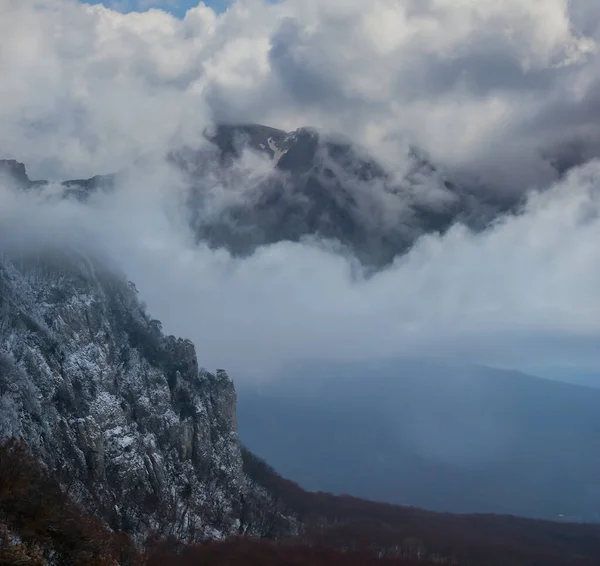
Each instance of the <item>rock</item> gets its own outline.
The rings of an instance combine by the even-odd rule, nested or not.
[[[28,187],[31,182],[26,172],[25,165],[15,160],[0,160],[0,180],[8,180],[8,181],[16,184],[21,187]]]
[[[187,542],[219,537],[248,530],[252,515],[271,503],[269,497],[253,495],[253,487],[244,476],[237,430],[235,386],[223,370],[213,374],[200,369],[192,342],[163,335],[159,323],[150,318],[139,301],[134,287],[96,260],[66,251],[49,254],[3,254],[0,258],[0,437],[22,436],[39,459],[56,472],[66,489],[90,512],[106,520],[110,527],[130,531],[139,542],[151,534],[174,535]]]

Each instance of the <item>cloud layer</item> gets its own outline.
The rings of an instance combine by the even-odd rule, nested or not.
[[[258,122],[289,129],[308,124],[352,137],[393,168],[407,139],[429,150],[434,160],[479,180],[485,188],[522,192],[532,186],[553,187],[530,200],[526,214],[503,221],[479,237],[458,226],[444,237],[428,236],[391,268],[370,279],[360,278],[350,261],[319,245],[279,244],[263,248],[246,261],[193,245],[178,208],[176,175],[157,159],[156,169],[130,173],[115,196],[99,198],[92,207],[0,191],[2,223],[15,220],[59,233],[81,230],[120,262],[167,330],[194,338],[201,360],[209,366],[224,366],[241,375],[267,373],[288,360],[307,357],[374,358],[401,355],[434,355],[511,366],[540,363],[600,365],[596,348],[600,337],[599,162],[592,161],[556,184],[560,169],[600,156],[598,51],[600,7],[594,0],[469,1],[465,0],[287,0],[272,5],[258,0],[240,0],[221,16],[201,4],[179,20],[160,10],[126,14],[69,0],[0,0],[0,100],[0,154],[26,162],[33,177],[72,178],[116,171],[145,155],[159,156],[173,146],[198,144],[204,128],[215,120]]]
[[[479,236],[458,225],[445,236],[424,236],[409,254],[397,259],[393,266],[372,277],[364,278],[353,263],[321,244],[282,243],[263,247],[248,259],[232,259],[227,252],[195,246],[183,215],[174,174],[166,165],[129,173],[115,193],[95,197],[90,206],[66,201],[35,193],[0,192],[0,225],[10,227],[14,238],[48,241],[49,234],[63,242],[87,242],[115,260],[136,283],[152,314],[163,321],[166,330],[193,338],[200,358],[208,367],[225,366],[241,377],[270,375],[288,361],[319,358],[370,360],[420,356],[495,364],[507,367],[567,365],[600,366],[597,344],[600,339],[600,248],[600,162],[594,161],[570,174],[566,180],[531,198],[523,215],[507,218]]]
[[[545,183],[556,176],[547,156],[573,161],[598,154],[598,57],[596,44],[600,7],[592,0],[533,0],[529,2],[482,0],[371,0],[287,0],[274,4],[256,0],[239,0],[220,16],[203,4],[189,10],[182,21],[160,10],[125,14],[99,6],[82,5],[72,0],[43,0],[36,2],[2,1],[2,52],[0,63],[2,97],[0,147],[4,153],[31,163],[34,173],[62,176],[93,174],[118,168],[140,154],[161,149],[177,140],[193,140],[210,120],[256,121],[286,128],[310,125],[345,134],[386,154],[392,163],[400,140],[409,139],[432,152],[436,158],[506,187]]]

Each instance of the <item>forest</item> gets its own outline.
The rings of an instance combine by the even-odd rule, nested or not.
[[[439,514],[406,507],[387,505],[321,493],[308,493],[295,484],[282,478],[265,463],[248,452],[244,452],[245,473],[254,480],[275,493],[273,517],[280,508],[295,512],[304,528],[298,537],[274,540],[237,537],[224,541],[213,541],[195,545],[185,545],[173,540],[148,540],[136,545],[127,533],[112,532],[99,520],[90,516],[74,503],[48,471],[42,468],[31,455],[23,442],[13,439],[0,446],[0,564],[15,566],[158,566],[164,564],[179,566],[317,566],[333,564],[352,566],[388,565],[405,566],[444,564],[460,566],[530,566],[597,565],[600,554],[600,525],[563,524],[500,516]]]

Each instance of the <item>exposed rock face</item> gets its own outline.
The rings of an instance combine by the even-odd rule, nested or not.
[[[244,476],[237,433],[234,386],[222,369],[213,374],[199,368],[193,344],[161,333],[160,323],[148,317],[132,285],[100,264],[74,252],[46,252],[0,256],[0,437],[20,435],[43,462],[56,471],[70,494],[114,528],[128,530],[140,540],[151,533],[172,534],[185,541],[249,531],[259,535],[277,519],[280,529],[292,529],[291,522],[275,513],[269,495],[249,485]]]
[[[62,190],[63,197],[85,200],[89,197],[91,193],[97,190],[109,190],[114,187],[115,175],[97,175],[88,179],[82,179],[70,180],[59,183],[57,183]],[[19,162],[15,160],[0,159],[0,182],[6,183],[10,186],[20,189],[33,189],[35,188],[42,189],[50,184],[45,180],[34,180],[30,179],[27,173],[25,164]]]
[[[325,136],[310,128],[302,128],[290,133],[264,126],[252,125],[220,125],[205,135],[209,143],[201,148],[181,148],[170,153],[169,160],[182,175],[188,190],[187,219],[198,240],[214,248],[227,248],[233,255],[247,256],[261,246],[284,241],[298,242],[308,238],[329,240],[357,258],[367,268],[382,268],[410,249],[420,236],[430,233],[443,232],[459,221],[476,230],[483,229],[494,219],[519,205],[513,196],[500,201],[487,192],[463,187],[434,165],[420,152],[414,149],[398,159],[405,163],[402,173],[391,174],[375,159],[348,141]],[[111,190],[119,175],[106,175],[60,183],[63,196],[85,201],[94,190]],[[24,188],[44,186],[44,181],[29,181],[24,166],[15,162],[4,162],[4,168]],[[249,167],[242,157],[251,153],[256,160]]]
[[[0,160],[0,180],[10,180],[21,186],[28,185],[32,183],[27,175],[25,165],[15,160]]]
[[[383,267],[410,249],[418,238],[427,233],[444,232],[458,221],[476,230],[485,228],[494,218],[515,208],[519,204],[513,200],[493,201],[486,192],[470,190],[457,184],[442,170],[433,165],[421,152],[413,149],[398,159],[405,162],[403,174],[391,174],[375,159],[348,141],[325,136],[310,128],[302,128],[289,133],[258,125],[220,125],[207,136],[216,152],[187,150],[172,153],[171,159],[189,175],[191,223],[199,239],[216,248],[223,247],[238,255],[251,254],[258,246],[285,241],[299,242],[306,238],[326,239],[337,242],[368,268]],[[270,160],[272,168],[261,175],[249,175],[240,157],[249,150]],[[225,204],[215,202],[207,188],[217,178],[219,187],[238,198],[225,199]]]

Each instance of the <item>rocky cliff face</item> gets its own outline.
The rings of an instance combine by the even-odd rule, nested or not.
[[[221,125],[207,135],[214,149],[213,153],[205,149],[174,152],[170,158],[189,175],[191,223],[199,239],[216,248],[225,247],[235,254],[251,254],[258,246],[284,241],[298,242],[306,238],[326,239],[338,243],[368,268],[382,268],[410,249],[418,238],[426,233],[445,232],[455,223],[460,222],[476,230],[483,229],[496,217],[516,208],[518,204],[514,198],[499,200],[486,191],[466,188],[453,181],[448,173],[432,164],[423,153],[413,148],[405,155],[398,155],[401,172],[391,173],[373,157],[349,141],[323,135],[311,128],[302,128],[290,133],[259,125]],[[248,153],[262,155],[268,164],[257,175],[244,164],[243,156]],[[215,199],[208,188],[215,180],[232,198]]]
[[[187,219],[198,241],[215,248],[225,248],[235,255],[249,255],[261,246],[284,241],[297,242],[309,238],[334,242],[344,251],[353,255],[367,268],[382,268],[410,249],[419,237],[425,234],[446,231],[455,223],[460,222],[476,230],[484,229],[495,218],[517,208],[519,203],[514,196],[500,198],[486,191],[466,188],[451,179],[448,173],[432,164],[423,153],[413,149],[397,158],[404,163],[402,172],[390,173],[374,158],[350,142],[322,135],[312,128],[302,128],[290,133],[260,125],[219,125],[211,132],[206,132],[207,144],[199,148],[181,148],[170,153],[169,160],[187,187]],[[65,197],[86,200],[94,190],[109,190],[118,184],[119,174],[62,182],[58,186]],[[0,176],[10,177],[12,183],[27,189],[43,187],[44,181],[30,181],[23,165],[14,161],[0,161]]]
[[[186,541],[237,533],[264,534],[265,529],[294,530],[293,521],[276,510],[268,494],[244,478],[236,421],[234,384],[222,369],[212,374],[200,368],[191,342],[162,334],[159,321],[150,319],[133,286],[101,263],[80,253],[45,249],[41,252],[2,252],[0,259],[0,437],[17,436],[24,438],[35,455],[57,473],[63,485],[75,499],[114,528],[129,531],[140,540],[152,533],[175,536]]]

